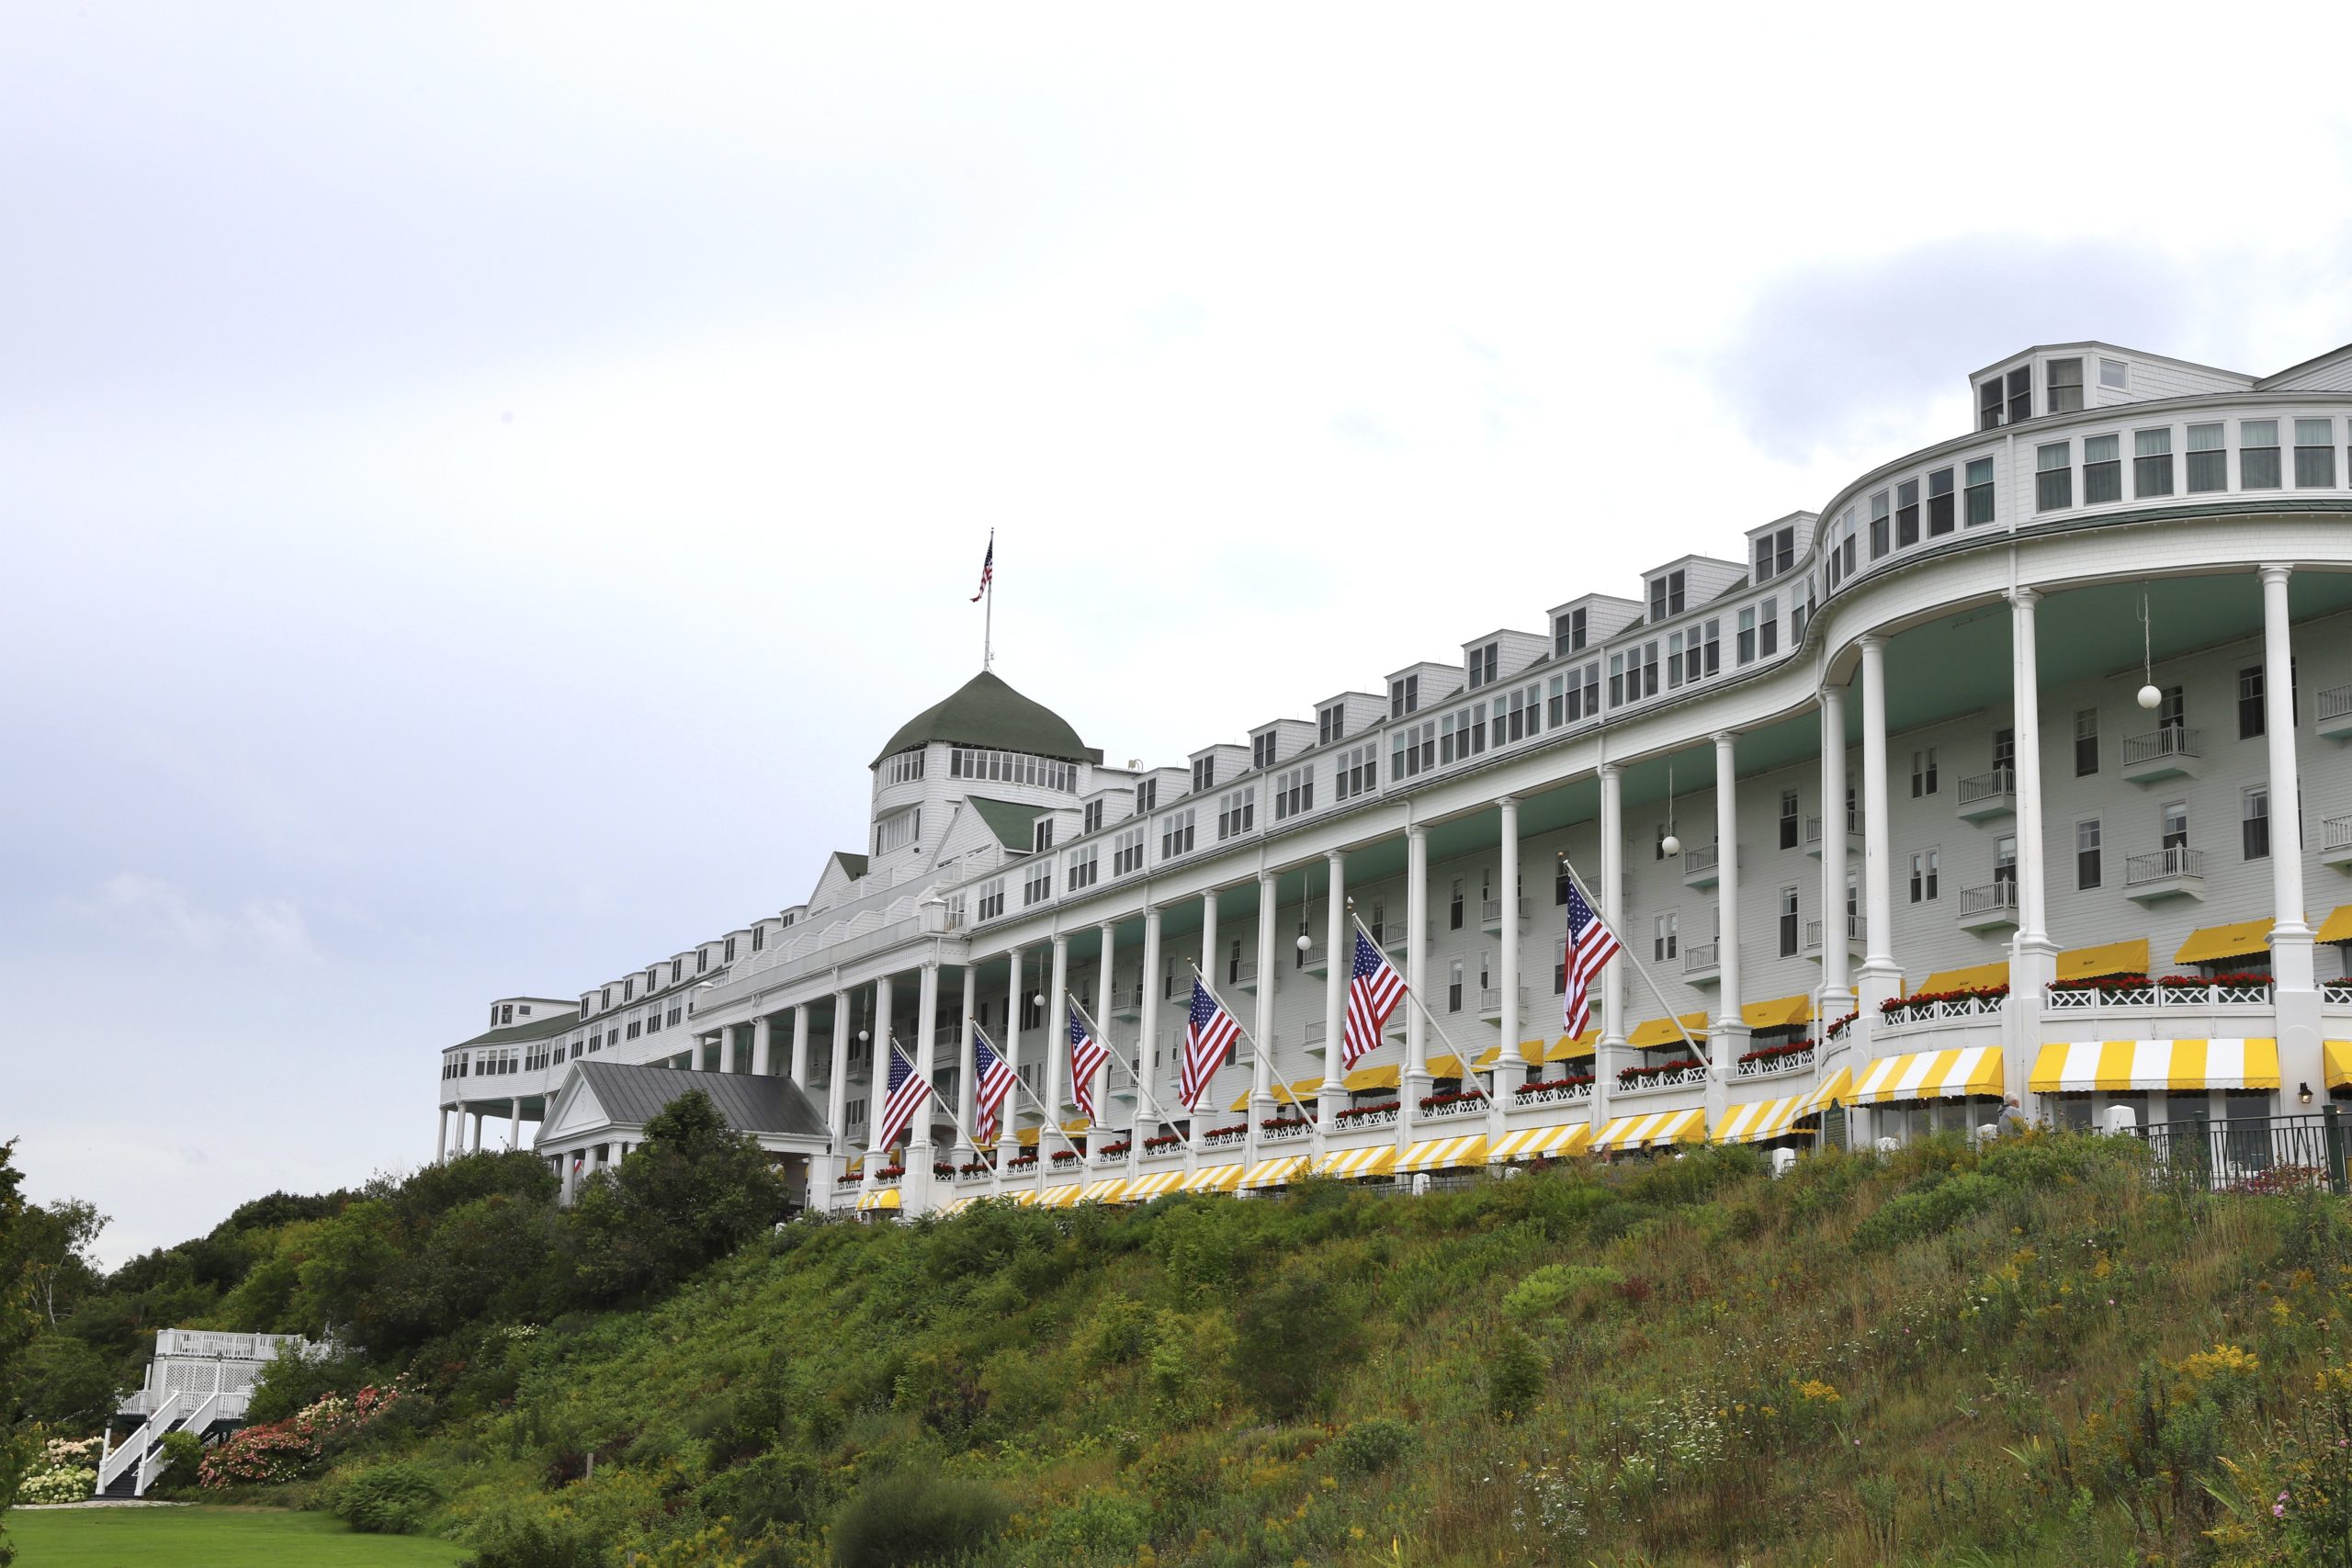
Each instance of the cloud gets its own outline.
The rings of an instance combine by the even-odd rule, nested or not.
[[[185,951],[204,953],[229,953],[253,954],[285,962],[310,962],[318,956],[304,913],[290,900],[280,897],[250,897],[231,909],[204,908],[182,886],[159,877],[125,871],[100,883],[93,898],[71,906],[77,911],[126,932]]]

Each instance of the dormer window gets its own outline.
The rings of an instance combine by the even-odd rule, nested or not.
[[[1467,686],[1475,690],[1496,680],[1498,667],[1498,642],[1490,642],[1470,651],[1466,663]]]
[[[736,958],[736,939],[731,936],[725,940],[724,948],[723,962],[731,964]]]
[[[1987,430],[2025,422],[2031,417],[2030,370],[2029,367],[2020,367],[2003,375],[1990,377],[1979,386],[1980,429]]]
[[[1683,612],[1686,602],[1686,572],[1680,569],[1653,578],[1650,583],[1650,619],[1655,622]]]
[[[1579,607],[1555,617],[1555,655],[1563,655],[1586,648],[1588,639],[1588,611]]]
[[[1082,832],[1088,834],[1097,832],[1102,826],[1104,811],[1104,801],[1097,799],[1087,802],[1083,807]]]
[[[1760,584],[1793,569],[1795,528],[1792,525],[1759,535],[1755,541],[1754,555],[1755,558],[1754,581]]]
[[[1033,852],[1042,853],[1051,849],[1054,843],[1054,822],[1050,817],[1041,817],[1035,823],[1033,829]]]
[[[2102,389],[2121,390],[2128,389],[2128,362],[2102,357],[2099,361],[2099,384]]]
[[[752,932],[752,948],[754,953],[763,952],[764,942],[764,926],[754,928]]]
[[[1215,782],[1215,760],[1213,756],[1196,759],[1192,764],[1192,788],[1194,793],[1205,792]]]
[[[1342,738],[1345,733],[1345,708],[1343,704],[1334,704],[1322,708],[1318,714],[1318,745],[1329,745]]]
[[[1418,673],[1395,679],[1391,682],[1391,700],[1392,718],[1400,718],[1406,715],[1417,711],[1419,706]]]
[[[700,974],[707,971],[709,955],[707,948],[699,948],[696,953],[696,973]]]
[[[1272,731],[1252,738],[1252,768],[1261,770],[1271,767],[1275,760],[1276,753],[1277,733]]]
[[[1145,779],[1137,783],[1135,788],[1135,814],[1139,817],[1148,815],[1156,808],[1158,779]]]
[[[2080,412],[2084,406],[2084,361],[2078,357],[2049,360],[2045,367],[2045,392],[2046,412],[2052,414]]]

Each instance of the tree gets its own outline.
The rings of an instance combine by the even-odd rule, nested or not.
[[[86,1201],[69,1198],[52,1205],[28,1205],[19,1219],[12,1247],[20,1256],[19,1270],[51,1328],[59,1323],[62,1300],[64,1311],[70,1313],[74,1301],[95,1286],[99,1277],[89,1258],[88,1248],[109,1221]]]
[[[19,1194],[21,1173],[14,1168],[15,1140],[0,1145],[0,1568],[14,1561],[16,1551],[6,1537],[5,1515],[15,1501],[28,1459],[24,1439],[15,1427],[12,1415],[17,1404],[17,1390],[10,1385],[39,1325],[24,1273],[19,1232],[25,1207]]]
[[[729,1129],[707,1096],[696,1089],[679,1095],[646,1123],[645,1139],[616,1168],[589,1182],[572,1213],[570,1236],[574,1280],[591,1299],[611,1300],[665,1289],[774,1225],[786,1213],[786,1188],[754,1141]]]

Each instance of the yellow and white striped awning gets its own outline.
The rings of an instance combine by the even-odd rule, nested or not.
[[[894,1187],[862,1193],[856,1206],[859,1212],[885,1211],[898,1211],[901,1206],[901,1193],[899,1189]]]
[[[2281,1086],[2276,1039],[2152,1040],[2047,1044],[2038,1054],[2029,1087],[2038,1094],[2143,1090],[2274,1089]]]
[[[1853,1080],[1850,1069],[1841,1066],[1835,1073],[1816,1086],[1804,1099],[1799,1116],[1813,1114],[1833,1105],[1851,1103]]]
[[[1712,1135],[1716,1144],[1731,1144],[1765,1141],[1788,1134],[1798,1119],[1807,1114],[1807,1096],[1801,1094],[1745,1103],[1728,1108],[1724,1120]]]
[[[2326,1041],[2324,1044],[2324,1062],[2325,1087],[2330,1090],[2352,1086],[2352,1042]]]
[[[1680,1111],[1617,1118],[1607,1123],[1592,1137],[1590,1147],[1593,1152],[1620,1151],[1703,1142],[1708,1133],[1702,1107]]]
[[[1301,1153],[1260,1161],[1249,1168],[1240,1184],[1243,1189],[1261,1190],[1286,1184],[1305,1172],[1312,1158],[1310,1154]]]
[[[1871,1105],[1894,1101],[1947,1100],[1982,1097],[2001,1098],[2004,1092],[2004,1057],[2000,1047],[1975,1047],[1909,1054],[1883,1058],[1871,1063],[1853,1093],[1854,1104]]]
[[[1129,1183],[1125,1178],[1100,1179],[1087,1183],[1080,1189],[1078,1201],[1081,1203],[1116,1203],[1123,1201]]]
[[[1040,1195],[1036,1188],[1025,1186],[1008,1195],[1016,1206],[1035,1206],[1039,1201]]]
[[[1184,1180],[1183,1190],[1190,1192],[1209,1192],[1230,1193],[1238,1187],[1244,1168],[1238,1163],[1204,1167],[1191,1173]]]
[[[1131,1179],[1125,1196],[1126,1201],[1144,1202],[1182,1189],[1186,1173],[1180,1168],[1138,1176]]]
[[[1077,1183],[1046,1188],[1036,1199],[1036,1206],[1050,1209],[1059,1209],[1074,1207],[1078,1201],[1080,1189]]]
[[[1494,1144],[1489,1156],[1491,1163],[1500,1164],[1540,1157],[1562,1157],[1584,1152],[1592,1133],[1588,1122],[1577,1122],[1554,1126],[1519,1129],[1507,1134]]]
[[[1483,1134],[1420,1141],[1409,1145],[1399,1157],[1396,1168],[1400,1173],[1424,1172],[1486,1164],[1487,1141]]]
[[[1317,1176],[1346,1179],[1390,1175],[1395,1171],[1398,1156],[1396,1146],[1391,1142],[1329,1152],[1323,1156],[1312,1173]]]

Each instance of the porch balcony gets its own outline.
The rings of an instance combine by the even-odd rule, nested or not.
[[[2352,814],[2322,818],[2320,856],[2324,863],[2340,871],[2352,873]]]
[[[2129,782],[2144,785],[2177,777],[2197,777],[2201,768],[2201,730],[2167,725],[2151,732],[2126,736],[2122,743],[2122,776]]]
[[[2002,877],[1989,885],[1961,889],[1957,922],[1962,929],[1978,932],[1997,929],[2014,929],[2018,924],[2017,885],[2013,879]]]
[[[1713,987],[1720,984],[1720,942],[1691,943],[1683,949],[1682,959],[1683,978],[1686,983],[1698,987]]]
[[[1961,819],[1974,822],[2011,816],[2015,814],[2015,773],[2012,768],[2000,767],[1984,773],[1962,778],[1957,782],[1958,815]]]
[[[1501,898],[1490,898],[1482,900],[1481,930],[1489,934],[1500,935],[1503,928],[1503,903]],[[1522,932],[1530,921],[1530,900],[1523,895],[1517,899],[1516,920]]]
[[[1858,808],[1845,813],[1849,859],[1851,863],[1862,853],[1864,846],[1864,816]],[[1824,839],[1824,819],[1818,815],[1808,817],[1805,821],[1804,846],[1806,854],[1815,859],[1822,858]]]
[[[2352,740],[2352,683],[2321,690],[2316,695],[2315,733],[2320,737],[2339,741]]]
[[[2125,892],[2128,898],[2145,906],[2178,897],[2201,900],[2204,894],[2203,852],[2181,845],[2149,853],[2131,856],[2126,861]]]
[[[1487,987],[1480,991],[1479,1016],[1483,1021],[1498,1022],[1501,1017],[1504,994],[1501,987]],[[1529,987],[1522,986],[1517,987],[1517,1013],[1522,1023],[1532,1017],[1529,1009]]]
[[[1687,887],[1700,889],[1715,886],[1719,882],[1720,862],[1720,845],[1712,843],[1686,848],[1682,854],[1682,881]]]

